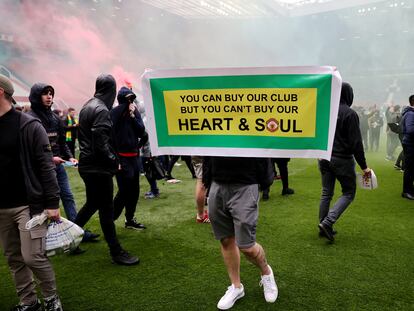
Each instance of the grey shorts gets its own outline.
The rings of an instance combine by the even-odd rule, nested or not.
[[[202,179],[203,171],[203,157],[199,156],[192,156],[191,158],[193,167],[195,172],[196,178],[198,179]]]
[[[234,236],[238,247],[243,248],[248,248],[254,246],[256,242],[256,230],[258,214],[259,188],[257,184],[248,185],[238,184],[219,184],[215,182],[211,184],[208,201],[209,216],[215,237],[218,240]]]

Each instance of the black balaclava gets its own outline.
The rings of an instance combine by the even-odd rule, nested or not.
[[[109,110],[111,110],[114,103],[114,101],[116,97],[116,82],[113,76],[108,74],[103,74],[99,76],[98,77],[96,81],[96,90],[94,96],[95,97],[103,101]]]

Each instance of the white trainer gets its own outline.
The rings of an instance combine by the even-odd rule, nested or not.
[[[272,269],[271,269],[270,265],[268,265],[269,269],[272,273],[268,275],[263,275],[261,278],[260,286],[263,286],[265,300],[270,303],[274,303],[277,299],[278,295],[278,290],[277,286]]]
[[[226,292],[222,298],[220,300],[217,305],[217,308],[221,310],[226,310],[230,309],[234,305],[237,300],[243,297],[244,297],[245,293],[244,292],[244,288],[242,284],[240,288],[236,288],[233,284],[229,286]]]

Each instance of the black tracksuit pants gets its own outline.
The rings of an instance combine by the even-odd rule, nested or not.
[[[99,211],[100,224],[106,241],[110,249],[110,252],[112,256],[119,254],[121,247],[116,235],[115,224],[114,226],[113,215],[114,211],[113,206],[113,182],[112,175],[96,174],[80,174],[85,184],[86,194],[86,203],[78,213],[75,223],[83,228],[89,220],[95,213],[97,211]]]
[[[288,174],[288,163],[290,160],[290,158],[273,158],[272,160],[273,168],[275,163],[276,163],[278,167],[280,173],[282,184],[283,189],[288,189],[289,187]],[[270,187],[263,189],[263,193],[268,195],[270,191]],[[276,173],[275,176],[277,175]]]
[[[134,217],[138,200],[139,199],[140,187],[139,181],[140,177],[139,157],[120,157],[121,170],[116,176],[118,187],[118,191],[114,199],[114,220],[118,219],[122,212],[125,207],[125,217],[127,221],[131,221]]]
[[[171,157],[170,155],[170,160],[168,166],[167,172],[167,176],[171,176],[175,163],[177,162],[180,157],[180,156],[172,155]],[[195,178],[195,173],[191,160],[191,156],[181,156],[181,159],[185,162],[193,178]]]
[[[289,187],[288,176],[288,162],[291,160],[288,158],[276,158],[271,160],[275,163],[276,163],[280,173],[283,189],[287,189]]]

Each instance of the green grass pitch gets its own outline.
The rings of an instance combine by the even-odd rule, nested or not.
[[[290,185],[297,192],[291,197],[281,197],[281,182],[277,181],[272,185],[270,201],[260,203],[260,215],[256,240],[263,245],[276,276],[279,289],[279,298],[275,304],[267,304],[264,300],[258,270],[242,258],[241,274],[247,295],[235,304],[234,310],[414,310],[414,203],[401,198],[402,173],[393,169],[393,163],[384,161],[384,152],[367,154],[369,166],[375,170],[379,181],[379,188],[374,191],[358,190],[356,199],[335,226],[338,231],[335,243],[331,245],[324,239],[318,237],[318,208],[321,185],[320,177],[315,160],[294,159],[290,163]],[[216,304],[225,291],[229,281],[219,250],[219,243],[214,240],[210,225],[195,223],[194,183],[185,165],[174,168],[173,174],[184,182],[173,185],[160,182],[161,198],[154,200],[144,200],[143,193],[149,189],[145,178],[141,178],[141,195],[136,215],[148,228],[144,233],[123,229],[123,218],[116,221],[118,237],[124,248],[141,258],[140,266],[124,267],[111,264],[106,244],[101,237],[99,243],[81,245],[87,252],[78,256],[63,255],[52,258],[57,278],[58,288],[65,310],[97,310],[101,311],[122,310],[216,310]],[[7,310],[18,302],[5,259],[0,256],[0,310]],[[85,200],[84,186],[75,169],[68,169],[79,210]],[[93,231],[101,234],[97,214],[86,226]]]

